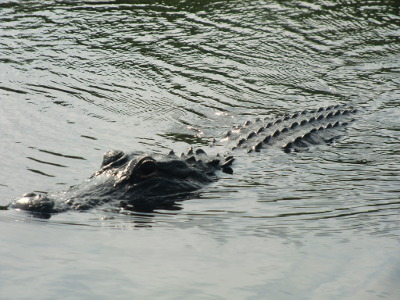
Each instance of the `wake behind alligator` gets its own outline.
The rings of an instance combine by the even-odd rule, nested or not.
[[[257,119],[253,122],[249,121],[228,131],[221,139],[213,141],[213,145],[220,144],[226,145],[228,153],[224,155],[208,156],[204,150],[190,148],[188,153],[177,156],[173,151],[165,155],[136,152],[126,153],[119,150],[112,150],[105,153],[101,168],[81,184],[73,186],[66,191],[44,194],[31,193],[25,194],[11,202],[7,208],[26,210],[39,217],[49,217],[54,213],[58,213],[70,210],[86,210],[107,203],[118,209],[138,211],[152,211],[156,209],[166,209],[173,208],[176,201],[188,199],[197,191],[218,179],[218,172],[233,173],[234,152],[242,149],[250,153],[257,152],[270,147],[278,147],[288,154],[304,151],[315,145],[322,144],[332,144],[337,140],[351,121],[357,110],[345,105],[337,105],[311,110],[306,110],[288,114],[276,119]]]

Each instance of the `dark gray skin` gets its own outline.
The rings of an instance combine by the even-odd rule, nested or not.
[[[8,207],[29,211],[40,217],[49,217],[53,213],[57,213],[69,210],[86,210],[107,203],[115,207],[138,211],[151,211],[162,208],[168,209],[174,207],[175,201],[189,198],[192,193],[217,180],[217,175],[219,171],[232,174],[231,166],[234,160],[232,156],[223,157],[209,157],[201,148],[195,151],[191,148],[188,153],[177,157],[172,151],[167,155],[149,155],[141,152],[127,153],[117,150],[108,151],[105,155],[100,169],[84,182],[65,191],[46,194],[29,193],[13,201]],[[351,121],[357,110],[343,106],[337,105],[318,109],[299,112],[276,119],[258,119],[253,122],[248,121],[226,133],[220,141],[213,141],[214,145],[221,143],[230,147],[232,152],[245,149],[249,152],[256,152],[269,147],[280,147],[284,152],[289,153],[304,151],[314,145],[323,144],[332,144]]]
[[[266,117],[264,120],[258,119],[252,122],[248,121],[241,125],[235,127],[226,133],[222,141],[231,145],[233,151],[240,149],[245,149],[249,152],[258,152],[262,149],[273,147],[281,148],[284,152],[288,153],[305,151],[314,145],[325,144],[332,144],[339,139],[345,128],[354,120],[353,115],[358,111],[347,106],[336,105],[298,112],[291,114],[287,114],[279,118],[271,119]]]
[[[111,150],[104,155],[101,168],[84,182],[65,191],[47,194],[28,193],[13,201],[8,207],[29,211],[41,217],[48,217],[53,213],[58,213],[68,210],[86,210],[102,204],[112,202],[118,206],[137,211],[151,211],[155,209],[172,207],[177,199],[182,198],[210,183],[217,180],[215,173],[218,170],[229,173],[233,172],[230,166],[234,160],[229,156],[225,162],[218,157],[211,159],[200,149],[195,152],[190,148],[188,155],[178,158],[172,151],[167,155],[149,155],[139,152],[127,154],[119,150]]]

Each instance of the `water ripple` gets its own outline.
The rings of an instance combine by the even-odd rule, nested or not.
[[[167,148],[187,147],[186,143],[204,145],[219,133],[214,128],[230,128],[230,123],[241,122],[246,115],[271,115],[289,113],[294,105],[299,108],[349,102],[359,105],[368,103],[372,113],[359,116],[364,120],[351,127],[348,138],[328,151],[283,158],[275,153],[254,159],[263,169],[238,166],[237,181],[230,185],[225,183],[204,196],[221,199],[220,188],[233,198],[250,196],[258,200],[252,209],[233,210],[230,206],[209,211],[200,205],[200,210],[226,217],[224,213],[237,211],[236,216],[256,216],[282,220],[281,227],[294,219],[305,220],[339,219],[395,211],[397,203],[392,201],[398,191],[395,185],[399,175],[396,166],[399,156],[396,146],[399,140],[395,113],[390,113],[390,109],[397,109],[398,83],[398,9],[394,1],[361,3],[354,1],[311,3],[304,1],[217,1],[143,1],[90,1],[86,2],[64,1],[28,5],[4,3],[0,15],[1,20],[0,91],[20,105],[2,107],[5,117],[0,122],[7,129],[19,124],[13,138],[3,133],[8,141],[21,143],[16,154],[27,159],[22,169],[45,175],[55,176],[53,180],[66,176],[63,182],[83,180],[84,174],[64,175],[83,163],[94,171],[100,160],[102,151],[116,147],[159,150]],[[360,189],[364,192],[361,198],[372,202],[366,205],[351,194]],[[187,215],[178,213],[175,217],[183,222]],[[276,205],[268,213],[264,214],[266,205]],[[4,179],[2,185],[9,186],[12,180]],[[320,199],[337,200],[328,205]],[[386,203],[379,208],[368,205]],[[270,161],[274,154],[278,161]]]

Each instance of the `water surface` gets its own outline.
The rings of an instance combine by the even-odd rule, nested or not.
[[[236,152],[234,175],[220,174],[221,180],[203,189],[197,198],[181,203],[181,210],[146,213],[118,214],[102,208],[80,213],[72,212],[56,215],[48,220],[35,219],[19,211],[0,211],[1,258],[0,299],[126,299],[132,296],[159,299],[397,299],[400,276],[399,244],[400,240],[400,150],[400,15],[397,1],[96,1],[4,1],[0,1],[0,136],[1,140],[0,205],[5,205],[24,192],[60,190],[81,182],[99,167],[103,153],[110,149],[132,150],[163,153],[173,149],[178,153],[192,146],[207,148],[213,139],[235,125],[260,117],[272,118],[291,112],[334,104],[349,104],[360,110],[342,138],[332,146],[315,147],[306,152],[289,155],[277,148],[257,153]],[[225,152],[223,146],[206,151]]]

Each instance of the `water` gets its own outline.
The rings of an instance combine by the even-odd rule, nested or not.
[[[159,299],[398,299],[400,266],[399,254],[400,168],[400,104],[400,15],[398,1],[160,1],[4,1],[0,2],[0,135],[1,141],[0,206],[25,192],[59,190],[82,181],[98,168],[104,152],[110,149],[167,152],[170,148],[180,153],[191,145],[203,147],[233,125],[258,117],[271,117],[307,108],[350,103],[361,110],[343,138],[333,146],[324,146],[289,156],[277,148],[251,154],[237,152],[233,175],[222,174],[219,181],[205,188],[197,198],[181,203],[181,210],[149,213],[115,214],[101,208],[82,213],[70,212],[57,215],[48,220],[35,219],[16,211],[0,211],[0,261],[0,299],[126,299],[132,296]]]

